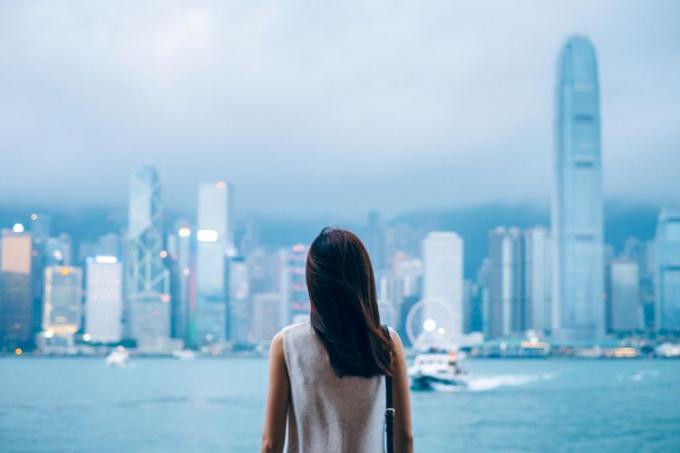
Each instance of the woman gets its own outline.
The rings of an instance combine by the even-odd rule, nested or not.
[[[311,244],[306,265],[306,279],[311,305],[310,320],[285,328],[273,338],[270,353],[269,385],[262,442],[262,452],[281,452],[284,446],[287,422],[287,451],[304,453],[331,452],[383,452],[386,398],[385,375],[392,377],[394,417],[394,452],[409,452],[413,451],[408,383],[403,347],[396,332],[385,330],[380,324],[373,271],[367,252],[358,238],[352,232],[326,227]]]

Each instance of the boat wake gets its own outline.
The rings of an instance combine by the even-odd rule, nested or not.
[[[485,376],[484,375],[476,376],[471,378],[466,389],[467,391],[478,392],[488,391],[503,387],[520,386],[530,384],[535,382],[549,380],[553,379],[554,375],[550,374],[533,374],[529,375],[515,374],[507,375]]]

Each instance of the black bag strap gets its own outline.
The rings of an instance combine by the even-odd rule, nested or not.
[[[392,377],[385,374],[386,394],[385,426],[386,438],[386,453],[393,453],[394,451],[393,439],[394,419],[395,410],[393,406],[392,385]],[[384,331],[390,340],[391,340],[389,329],[385,326],[383,326]]]

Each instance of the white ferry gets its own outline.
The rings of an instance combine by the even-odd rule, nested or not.
[[[106,358],[106,362],[108,366],[122,367],[126,366],[129,359],[129,354],[127,350],[122,346],[117,346]]]
[[[424,353],[418,354],[415,359],[413,366],[408,369],[408,374],[411,379],[411,390],[427,390],[444,391],[459,387],[467,387],[469,380],[469,375],[458,366],[456,352],[436,351],[431,351]]]

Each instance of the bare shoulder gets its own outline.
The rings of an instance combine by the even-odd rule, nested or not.
[[[274,352],[278,350],[282,351],[283,349],[284,337],[284,330],[281,330],[274,336],[271,342],[270,349],[273,353]]]
[[[391,328],[389,329],[390,335],[390,336],[395,347],[395,351],[400,352],[398,351],[403,351],[403,345],[401,341],[400,337],[397,331]]]

